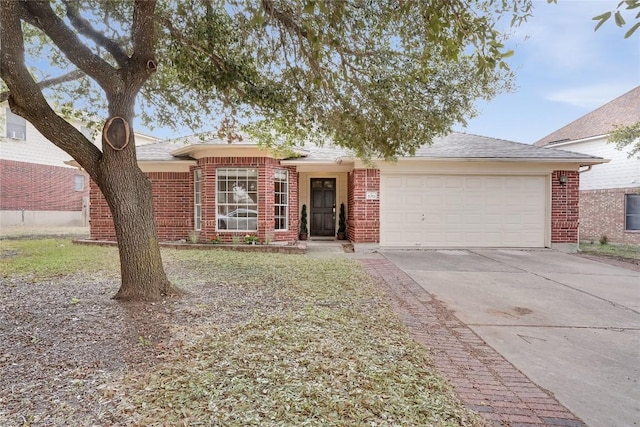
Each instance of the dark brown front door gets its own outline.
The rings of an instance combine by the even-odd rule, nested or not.
[[[335,236],[335,198],[336,194],[335,190],[336,182],[336,178],[312,178],[311,181],[310,234],[312,236]]]

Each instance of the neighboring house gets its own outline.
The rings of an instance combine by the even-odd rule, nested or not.
[[[300,207],[307,204],[310,238],[334,238],[337,227],[337,211],[343,202],[347,212],[347,236],[354,244],[370,243],[388,247],[562,247],[575,250],[577,241],[579,168],[603,162],[598,157],[461,133],[453,133],[417,150],[415,156],[399,158],[397,162],[376,161],[375,167],[353,157],[349,152],[330,146],[308,146],[296,149],[296,155],[289,158],[279,158],[248,140],[232,144],[219,140],[210,140],[205,143],[163,142],[139,147],[137,155],[140,166],[152,182],[156,223],[161,240],[183,240],[195,229],[203,243],[217,237],[230,243],[235,235],[257,235],[263,242],[267,236],[273,242],[292,242],[298,239]],[[115,235],[109,209],[97,186],[91,182],[91,239],[115,240]]]
[[[640,244],[640,158],[628,156],[629,149],[617,150],[614,144],[607,143],[607,138],[615,126],[627,126],[640,121],[640,86],[632,90],[569,124],[536,142],[535,145],[562,149],[610,159],[611,161],[580,174],[580,240],[598,241],[604,235],[612,242],[630,244]]]
[[[5,104],[0,106],[0,226],[23,225],[81,226],[88,224],[89,178],[85,172],[63,163],[71,159],[69,155],[48,140],[23,118],[12,113]],[[156,138],[136,134],[136,145],[158,142]],[[91,132],[79,122],[74,122],[75,126],[91,138]]]

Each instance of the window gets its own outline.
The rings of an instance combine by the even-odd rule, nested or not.
[[[258,176],[258,170],[251,168],[221,168],[217,170],[217,229],[222,230],[245,231],[257,231],[258,227],[258,208],[257,204]]]
[[[640,194],[625,194],[625,230],[640,230]]]
[[[275,222],[274,230],[288,230],[288,170],[275,170],[274,177],[274,200]]]
[[[202,202],[201,185],[202,171],[199,169],[195,169],[194,172],[194,228],[197,232],[201,230],[202,218]]]
[[[82,175],[74,175],[74,190],[77,191],[84,191],[84,176]]]
[[[8,138],[20,140],[26,140],[26,120],[23,118],[11,112],[9,108],[6,108],[6,137]]]

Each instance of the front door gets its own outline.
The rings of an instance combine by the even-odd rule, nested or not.
[[[335,211],[336,195],[335,191],[336,183],[336,178],[312,178],[311,183],[310,230],[310,236],[335,236]]]

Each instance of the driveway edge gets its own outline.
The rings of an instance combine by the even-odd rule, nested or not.
[[[436,366],[454,387],[458,396],[465,406],[474,411],[494,426],[527,427],[553,426],[586,427],[584,423],[556,400],[554,396],[534,383],[485,342],[441,303],[392,262],[386,259],[360,259],[367,274],[371,275],[390,298],[392,306],[409,330],[416,342],[428,348]]]

